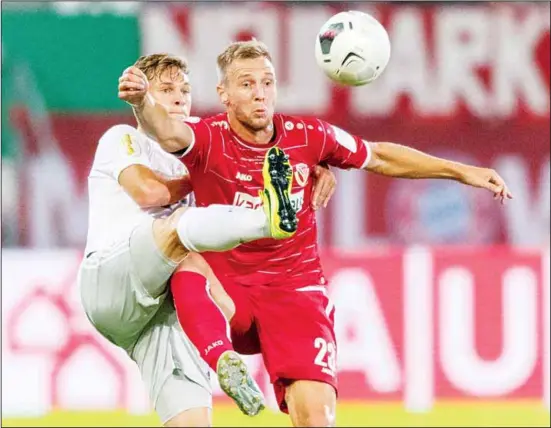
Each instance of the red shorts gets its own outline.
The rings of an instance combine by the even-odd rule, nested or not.
[[[296,288],[287,288],[264,286],[245,287],[225,280],[224,287],[236,305],[236,313],[231,322],[231,332],[234,349],[241,354],[254,354],[261,353],[267,370],[274,387],[275,394],[281,411],[288,413],[285,397],[286,386],[297,380],[315,380],[330,384],[337,390],[336,367],[337,350],[334,329],[334,308],[327,296],[325,286],[300,286]]]

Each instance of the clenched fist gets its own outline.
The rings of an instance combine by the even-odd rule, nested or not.
[[[140,106],[143,102],[149,88],[148,80],[145,74],[139,69],[137,67],[131,66],[124,70],[119,79],[118,90],[118,97],[132,106]]]

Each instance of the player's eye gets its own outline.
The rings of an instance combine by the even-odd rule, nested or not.
[[[172,88],[164,88],[162,91],[165,93],[170,93],[172,92]]]
[[[251,86],[250,82],[243,82],[242,85],[243,87],[248,88]]]
[[[270,86],[274,83],[273,82],[272,80],[268,80],[266,81],[265,82],[265,86]]]

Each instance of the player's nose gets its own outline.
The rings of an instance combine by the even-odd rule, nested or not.
[[[175,105],[182,106],[186,104],[186,98],[185,94],[179,91],[175,94],[174,95],[174,101]]]
[[[257,86],[254,91],[253,96],[254,94],[254,99],[258,101],[263,101],[265,98],[265,92],[263,87],[261,86]]]

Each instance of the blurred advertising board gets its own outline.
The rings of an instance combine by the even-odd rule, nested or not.
[[[190,63],[196,116],[220,112],[216,93],[215,55],[230,41],[254,36],[266,42],[273,53],[278,76],[280,112],[321,117],[368,140],[398,142],[450,158],[497,169],[513,190],[515,201],[500,209],[485,192],[442,181],[400,181],[354,171],[338,172],[338,190],[329,209],[319,213],[320,239],[326,245],[356,249],[372,244],[489,244],[540,245],[549,242],[550,168],[550,108],[549,5],[545,3],[470,3],[449,5],[357,4],[359,8],[374,14],[387,26],[392,42],[392,59],[385,73],[374,84],[352,89],[337,87],[316,68],[312,42],[321,23],[337,10],[330,4],[292,4],[275,2],[178,5],[152,3],[120,9],[88,5],[73,7],[67,2],[53,10],[42,11],[44,19],[21,11],[3,16],[3,81],[11,81],[9,94],[4,94],[2,149],[7,172],[3,176],[3,245],[38,247],[83,246],[86,234],[87,216],[86,178],[98,138],[111,125],[122,122],[132,123],[130,112],[114,93],[118,74],[141,53],[167,51],[185,56]],[[52,24],[59,43],[52,43],[41,22]],[[94,37],[100,27],[107,29],[101,39]],[[78,70],[91,70],[80,81]],[[55,195],[47,190],[59,188]]]
[[[527,400],[539,402],[549,410],[550,355],[549,346],[549,252],[512,250],[504,247],[472,248],[408,247],[349,253],[325,251],[323,257],[329,284],[329,294],[336,309],[337,355],[340,399],[401,402],[411,412],[427,412],[440,400],[470,401],[475,400]],[[81,308],[76,283],[76,274],[81,255],[78,251],[42,251],[21,249],[3,251],[2,387],[4,416],[41,415],[52,410],[102,410],[125,409],[133,413],[149,413],[150,409],[137,369],[120,350],[112,346],[92,329]],[[247,361],[273,406],[273,394],[260,357],[252,355]],[[215,397],[223,396],[217,385],[213,385]],[[326,356],[318,355],[322,363]]]

